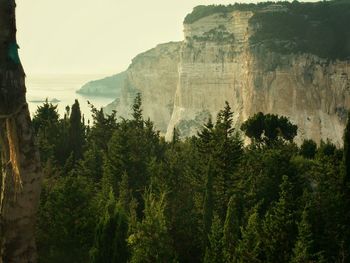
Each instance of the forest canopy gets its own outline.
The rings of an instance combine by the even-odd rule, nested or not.
[[[344,150],[338,148],[329,141],[318,144],[308,139],[299,147],[293,141],[298,128],[283,116],[258,114],[247,120],[241,129],[252,138],[250,145],[244,146],[241,132],[234,128],[233,113],[228,102],[218,114],[215,122],[209,120],[195,136],[182,140],[178,130],[174,129],[173,140],[167,143],[154,128],[153,123],[143,117],[141,96],[137,95],[132,110],[131,120],[117,118],[117,112],[108,115],[92,106],[93,120],[88,126],[80,112],[78,100],[61,119],[57,112],[57,107],[47,102],[38,108],[33,120],[36,134],[44,166],[45,176],[37,229],[39,262],[90,262],[95,263],[126,262],[349,262],[350,228],[349,147],[350,121],[346,129],[344,140]]]

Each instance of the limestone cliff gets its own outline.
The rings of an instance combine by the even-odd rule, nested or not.
[[[169,42],[171,43],[161,44],[154,48],[135,57],[126,72],[124,83],[122,87],[120,97],[106,107],[106,111],[117,110],[117,116],[130,117],[131,109],[134,99],[137,93],[142,93],[143,111],[145,118],[149,118],[154,121],[156,126],[161,132],[165,133],[170,120],[174,103],[174,95],[176,90],[178,77],[178,70],[180,42]]]
[[[346,113],[350,106],[350,63],[345,59],[341,60],[324,58],[305,52],[291,52],[271,49],[266,42],[252,43],[252,38],[264,24],[251,22],[257,12],[249,11],[232,11],[215,13],[184,25],[185,40],[181,49],[179,69],[179,82],[175,97],[174,109],[166,136],[170,139],[174,127],[178,127],[183,136],[193,135],[195,131],[209,115],[215,118],[218,111],[223,108],[225,100],[229,102],[233,108],[235,121],[237,127],[250,116],[257,112],[273,113],[288,116],[299,128],[298,142],[303,138],[311,138],[317,141],[331,139],[335,144],[341,145]],[[273,6],[272,11],[267,9],[257,11],[261,13],[274,12],[287,12],[284,7]],[[282,45],[291,44],[291,41],[285,41]]]
[[[121,89],[122,89],[125,81],[126,73],[125,71],[118,74],[112,76],[97,80],[91,81],[83,85],[80,89],[76,91],[77,93],[89,96],[101,96],[106,97],[113,96],[114,98],[120,96]]]
[[[278,4],[265,3],[256,5],[208,6],[198,6],[184,21],[184,41],[180,43],[163,44],[136,57],[127,71],[127,75],[122,90],[122,94],[108,109],[115,109],[126,118],[136,92],[142,92],[145,116],[151,118],[159,129],[170,139],[174,127],[178,128],[182,136],[194,135],[210,115],[214,120],[217,113],[227,100],[233,108],[236,128],[249,117],[258,112],[273,113],[286,116],[299,127],[298,143],[304,138],[311,138],[318,142],[328,138],[338,145],[342,144],[342,135],[347,111],[350,107],[350,30],[346,25],[350,18],[350,4],[345,1],[339,1],[301,4],[297,2]]]

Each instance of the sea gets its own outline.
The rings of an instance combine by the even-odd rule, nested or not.
[[[91,120],[91,108],[88,103],[89,102],[97,108],[104,107],[110,103],[115,99],[112,97],[103,97],[87,96],[75,93],[76,91],[89,81],[103,78],[107,76],[107,75],[75,74],[61,74],[57,75],[51,74],[40,74],[35,75],[27,75],[26,79],[27,95],[27,99],[31,116],[33,117],[39,106],[43,105],[46,99],[53,104],[57,106],[58,112],[62,118],[66,110],[66,106],[71,106],[77,98],[79,102],[82,113],[86,120]]]

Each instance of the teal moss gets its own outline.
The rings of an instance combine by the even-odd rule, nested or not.
[[[19,47],[16,42],[12,42],[14,43],[10,43],[8,47],[8,56],[12,62],[16,64],[20,64],[20,60],[18,52]]]

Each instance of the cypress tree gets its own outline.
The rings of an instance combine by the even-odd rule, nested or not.
[[[74,161],[76,161],[82,158],[83,152],[83,148],[85,137],[85,132],[84,127],[82,121],[82,117],[78,100],[75,100],[75,102],[72,106],[71,113],[69,121],[70,126],[69,124],[68,138],[69,138],[68,142],[69,152],[68,154],[73,153],[73,157]]]
[[[223,238],[224,254],[226,262],[233,262],[235,257],[235,251],[237,247],[241,235],[240,226],[241,212],[240,201],[236,195],[233,195],[230,199],[227,210],[226,217],[224,225]]]
[[[223,229],[221,221],[218,215],[214,215],[210,233],[208,239],[208,245],[207,245],[204,259],[204,263],[224,263],[223,246]]]
[[[131,249],[131,263],[153,263],[176,262],[176,257],[172,245],[172,241],[169,234],[166,219],[164,212],[166,203],[165,202],[165,195],[162,193],[158,199],[150,190],[145,193],[144,198],[145,209],[144,210],[144,217],[141,222],[138,222],[134,233],[131,234],[128,239],[129,245]]]
[[[118,202],[124,211],[128,211],[130,207],[130,203],[132,199],[132,195],[130,190],[129,187],[129,178],[127,173],[125,171],[122,176],[121,180],[119,184],[118,191],[119,189],[118,194],[119,195]]]
[[[213,178],[212,165],[210,160],[209,162],[207,172],[207,178],[206,185],[204,202],[203,207],[203,217],[204,233],[204,237],[206,243],[208,240],[208,235],[209,235],[212,223],[214,209],[213,190]]]
[[[108,200],[106,204],[104,213],[96,229],[94,246],[90,252],[91,256],[91,263],[122,263],[127,262],[128,258],[127,238],[128,228],[128,224],[127,219],[123,212],[116,204],[113,191],[111,190],[109,194]]]
[[[289,181],[287,176],[283,176],[283,181],[280,187],[280,197],[279,199],[266,214],[263,224],[264,239],[263,240],[263,246],[268,262],[288,262],[290,259],[291,251],[295,240],[294,234],[296,231],[294,222],[293,203],[292,190],[292,186]]]
[[[180,133],[179,131],[175,126],[173,130],[172,141],[172,145],[174,145],[180,141]]]
[[[256,263],[263,262],[261,258],[262,254],[262,247],[261,249],[262,242],[260,234],[261,232],[260,218],[259,217],[257,206],[253,208],[252,212],[249,217],[247,225],[243,228],[241,228],[241,233],[242,237],[238,245],[236,250],[236,254],[237,262],[242,263]]]
[[[291,260],[291,263],[299,263],[312,262],[316,259],[312,252],[313,248],[313,240],[312,235],[311,226],[309,222],[309,208],[310,207],[306,206],[303,211],[301,218],[301,220],[298,225],[298,234],[296,242],[293,251],[293,256]]]

